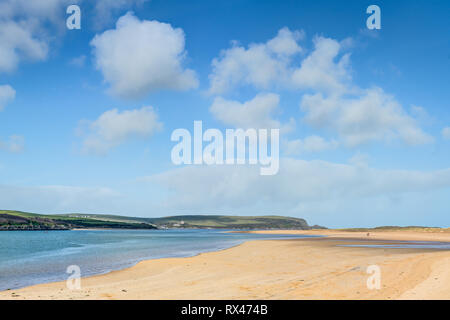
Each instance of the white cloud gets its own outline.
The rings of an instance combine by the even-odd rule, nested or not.
[[[293,56],[302,51],[301,47],[297,43],[302,37],[303,33],[298,31],[291,32],[288,28],[284,28],[278,31],[277,36],[266,43],[251,44],[246,48],[235,44],[232,48],[222,51],[220,57],[214,59],[212,63],[213,71],[210,77],[210,93],[215,94],[221,94],[239,85],[252,85],[259,89],[267,89],[272,85],[289,81],[289,73],[288,66]]]
[[[79,1],[65,0],[42,0],[38,1],[18,0],[3,0],[0,4],[0,72],[11,72],[16,69],[21,60],[41,61],[47,58],[50,39],[49,30],[53,34],[64,31],[65,7],[69,4],[77,3]]]
[[[138,137],[143,138],[149,137],[162,128],[162,124],[158,120],[158,116],[155,112],[152,107],[142,107],[141,109],[127,110],[120,113],[116,108],[103,113],[96,121],[84,123],[89,128],[83,143],[83,151],[88,153],[105,154],[111,149],[119,145],[132,138]]]
[[[170,194],[165,205],[173,209],[204,210],[212,212],[224,209],[228,210],[235,209],[264,208],[271,210],[275,207],[278,213],[280,209],[293,210],[299,206],[318,202],[331,204],[336,200],[344,199],[348,200],[378,197],[385,197],[389,198],[409,193],[418,193],[450,187],[450,169],[438,170],[429,172],[401,170],[381,170],[358,164],[340,164],[322,161],[307,161],[282,158],[280,164],[280,170],[278,174],[270,177],[261,177],[257,167],[241,166],[192,166],[176,169],[149,177],[147,181],[164,187]]]
[[[370,88],[372,89],[362,90],[360,94],[352,98],[346,98],[339,95],[334,95],[327,97],[320,93],[304,95],[301,102],[301,107],[305,114],[305,121],[315,127],[336,132],[346,145],[353,146],[372,141],[388,141],[399,138],[411,145],[417,145],[431,142],[433,139],[420,128],[415,119],[408,115],[394,97],[385,93],[381,88]]]
[[[182,64],[186,55],[184,33],[182,29],[173,27],[169,24],[145,20],[141,21],[131,13],[127,13],[117,21],[116,28],[95,36],[91,43],[94,48],[96,66],[102,73],[106,82],[110,83],[112,93],[125,98],[140,98],[151,92],[163,89],[186,90],[198,87],[198,82],[195,72],[190,69],[183,69]]]
[[[296,31],[292,33],[288,28],[284,28],[279,31],[277,36],[266,43],[250,44],[248,49],[235,45],[232,48],[222,51],[220,58],[213,59],[213,71],[210,76],[211,84],[210,92],[216,94],[223,93],[239,85],[251,85],[258,89],[267,89],[271,86],[287,88],[345,91],[345,82],[351,79],[348,68],[349,62],[349,54],[342,55],[338,61],[336,61],[342,50],[343,45],[335,40],[321,37],[314,38],[315,50],[303,60],[300,67],[296,69],[293,57],[303,49],[296,43],[304,36],[303,32]]]
[[[15,98],[16,92],[11,86],[7,85],[0,85],[0,110],[1,110],[5,107],[7,103],[11,102]]]
[[[268,41],[266,44],[269,50],[277,54],[281,57],[294,55],[302,51],[302,48],[298,45],[298,41],[303,39],[305,35],[303,31],[290,31],[288,27],[283,27],[285,28],[280,29],[276,37]]]
[[[450,127],[445,127],[442,131],[442,135],[444,139],[449,140],[450,140]]]
[[[11,135],[8,140],[5,142],[0,141],[0,149],[6,150],[7,151],[11,153],[19,153],[23,152],[25,144],[25,140],[23,136],[17,135]]]
[[[352,83],[351,72],[349,61],[349,54],[342,55],[342,44],[332,39],[319,37],[314,40],[315,48],[313,52],[303,60],[301,67],[293,73],[293,82],[300,88],[316,90],[314,94],[304,94],[301,101],[301,108],[305,113],[304,120],[314,127],[337,133],[340,139],[347,146],[353,147],[364,143],[376,141],[390,141],[394,139],[400,139],[410,145],[418,145],[432,142],[433,138],[424,132],[420,127],[416,119],[407,113],[394,97],[386,93],[380,88],[361,89]],[[425,109],[418,107],[413,107],[412,111],[416,116],[425,114]]]
[[[35,38],[32,33],[33,25],[26,22],[22,23],[10,20],[4,21],[0,20],[0,72],[9,72],[14,71],[22,58],[33,60],[43,60],[47,57],[48,47],[47,43],[44,39]]]
[[[213,60],[213,71],[211,75],[211,93],[220,93],[237,86],[250,85],[257,89],[265,89],[273,86],[285,89],[298,90],[301,100],[301,109],[304,113],[304,121],[316,129],[323,130],[330,134],[337,134],[337,144],[351,147],[370,142],[388,142],[398,138],[411,146],[433,142],[433,138],[422,130],[419,122],[425,122],[426,112],[423,107],[412,106],[410,115],[394,97],[377,87],[367,88],[359,88],[352,80],[352,72],[350,62],[350,53],[344,52],[352,48],[352,39],[346,39],[340,42],[333,39],[322,37],[314,37],[314,49],[305,57],[293,55],[301,50],[297,43],[298,38],[285,28],[280,31],[277,37],[264,44],[251,44],[248,49],[237,46],[222,52],[221,58]],[[228,104],[229,110],[221,97],[219,102],[221,112],[214,112],[222,120],[230,117],[238,119],[240,115],[245,115],[244,108],[239,106],[236,102]],[[298,139],[287,142],[288,152],[313,147],[304,145],[305,141]],[[336,144],[328,145],[321,143],[319,148],[333,148]],[[319,143],[316,137],[314,145],[318,147]],[[268,119],[267,112],[260,113]],[[237,110],[242,111],[238,116]],[[298,63],[297,58],[302,60]]]
[[[335,140],[328,141],[319,136],[313,135],[307,137],[303,139],[297,139],[291,140],[286,142],[284,146],[284,153],[287,155],[297,155],[307,153],[313,153],[336,149],[340,144]]]
[[[279,98],[278,94],[268,93],[266,94],[260,94],[256,96],[251,100],[241,103],[237,101],[227,100],[221,97],[216,97],[210,108],[210,111],[215,118],[227,125],[245,129],[250,128],[281,128],[281,125],[279,121],[274,119],[273,114],[279,111]]]
[[[328,92],[338,92],[342,93],[346,91],[346,85],[351,78],[349,70],[349,54],[345,54],[336,62],[337,58],[342,48],[341,44],[335,40],[323,37],[319,37],[314,39],[315,48],[313,52],[301,62],[301,67],[295,70],[292,76],[292,80],[295,87],[303,89],[313,89]]]

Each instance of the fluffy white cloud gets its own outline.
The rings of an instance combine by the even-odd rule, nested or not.
[[[315,127],[336,132],[346,145],[353,146],[372,141],[388,141],[397,138],[399,138],[411,145],[421,144],[430,142],[434,139],[420,129],[415,119],[408,115],[397,101],[392,96],[387,94],[381,88],[370,88],[372,89],[362,90],[360,94],[352,98],[348,98],[338,95],[333,95],[326,97],[321,93],[309,94],[304,95],[301,102],[301,108],[305,113],[305,121]]]
[[[279,121],[274,119],[274,113],[279,112],[279,98],[278,94],[268,93],[266,94],[259,94],[251,100],[241,103],[237,101],[227,100],[221,97],[216,97],[210,108],[210,111],[215,118],[227,125],[239,128],[281,128],[281,125]]]
[[[343,44],[328,38],[319,37],[314,40],[315,50],[302,62],[301,67],[293,73],[293,83],[300,88],[316,90],[316,93],[303,95],[301,102],[301,108],[305,113],[304,121],[316,128],[325,129],[337,133],[344,144],[348,146],[353,146],[372,141],[388,141],[399,138],[408,144],[413,145],[428,143],[433,141],[432,137],[423,132],[415,118],[409,115],[396,100],[393,96],[387,94],[380,88],[361,89],[351,82],[351,74],[349,62],[349,54],[342,54]],[[417,114],[426,112],[423,108],[413,107],[412,111]]]
[[[295,70],[292,76],[292,80],[295,87],[303,89],[311,89],[329,92],[338,92],[342,93],[347,90],[346,85],[351,78],[348,68],[349,66],[349,54],[345,54],[337,60],[341,50],[342,45],[335,40],[323,37],[319,37],[314,40],[315,48],[313,52],[301,62],[301,67]]]
[[[250,85],[258,89],[267,89],[271,86],[293,89],[310,89],[331,92],[345,92],[351,79],[349,63],[350,53],[342,53],[349,39],[339,42],[333,39],[318,36],[314,40],[314,50],[302,60],[297,61],[303,57],[296,54],[304,50],[297,44],[298,40],[303,38],[303,33],[298,31],[292,32],[286,27],[279,31],[277,36],[266,43],[250,44],[247,49],[235,44],[232,48],[222,51],[220,57],[212,60],[213,71],[210,75],[211,84],[210,93],[220,94],[239,85]]]
[[[348,54],[341,55],[339,60],[343,45],[332,39],[320,37],[315,39],[315,49],[308,57],[303,60],[301,67],[294,72],[293,81],[299,88],[312,89],[317,93],[303,95],[301,102],[301,108],[305,113],[304,121],[316,128],[325,129],[337,133],[345,145],[353,146],[372,141],[388,141],[399,138],[408,144],[415,145],[432,142],[433,138],[423,131],[414,117],[408,114],[392,95],[387,94],[380,88],[361,89],[352,83]],[[413,107],[412,112],[417,115],[426,113],[423,108]]]
[[[173,27],[169,24],[145,20],[141,21],[131,13],[127,13],[117,21],[116,28],[95,36],[91,43],[94,48],[96,66],[102,73],[106,82],[110,83],[112,93],[125,98],[141,98],[150,92],[162,89],[185,90],[195,88],[199,85],[195,72],[190,69],[183,69],[182,64],[186,55],[184,33],[182,29]]]
[[[21,60],[25,59],[33,61],[40,61],[46,59],[48,52],[48,47],[50,39],[48,35],[48,31],[50,24],[53,28],[52,33],[64,30],[65,7],[69,4],[77,3],[77,1],[65,0],[42,0],[38,1],[18,0],[3,0],[0,4],[0,72],[10,72],[16,69]]]
[[[421,193],[432,190],[450,188],[450,169],[439,170],[426,172],[401,170],[382,170],[356,164],[340,164],[322,161],[307,161],[282,158],[280,164],[280,170],[278,174],[273,176],[261,177],[257,167],[239,166],[192,166],[176,169],[149,177],[147,181],[161,185],[170,192],[166,204],[169,208],[200,209],[211,210],[253,208],[258,207],[273,210],[273,208],[291,210],[305,204],[318,202],[331,204],[334,200],[344,199],[348,200],[378,197],[389,197],[398,196],[409,193]]]
[[[32,33],[33,25],[30,23],[20,23],[12,20],[4,21],[0,21],[0,72],[11,72],[16,68],[21,58],[26,58],[32,60],[42,60],[46,58],[48,50],[46,41],[38,38],[35,38]]]
[[[304,31],[291,31],[286,26],[278,31],[278,33],[276,37],[270,40],[266,44],[267,48],[272,52],[277,54],[281,57],[285,57],[293,55],[298,53],[302,51],[302,48],[298,45],[298,41],[304,38]]]
[[[96,120],[92,122],[82,123],[88,127],[88,132],[83,142],[83,151],[88,153],[105,154],[111,149],[123,143],[127,140],[136,137],[144,138],[149,137],[162,128],[162,124],[158,120],[158,116],[155,112],[152,107],[143,107],[140,109],[128,110],[121,112],[116,109],[109,110],[104,113]]]
[[[426,112],[422,107],[413,107],[409,115],[396,99],[379,88],[361,88],[352,82],[350,59],[350,53],[344,52],[352,48],[348,44],[351,38],[340,42],[333,39],[322,37],[314,37],[314,49],[306,56],[293,56],[301,50],[297,43],[299,37],[285,28],[281,30],[276,37],[263,44],[251,44],[248,49],[237,46],[222,52],[220,59],[214,59],[210,92],[220,93],[239,85],[251,85],[257,89],[265,89],[269,87],[278,87],[298,91],[301,97],[301,109],[304,113],[303,121],[314,128],[324,130],[331,134],[337,134],[337,141],[326,143],[316,138],[305,141],[299,139],[286,142],[287,152],[335,148],[338,143],[348,147],[353,147],[364,143],[378,141],[386,142],[396,139],[400,139],[410,145],[424,144],[432,142],[433,138],[422,130],[419,123],[424,121]],[[231,124],[230,117],[237,120],[248,113],[250,109],[244,102],[243,106],[236,102],[227,103],[220,97],[210,110],[222,121],[227,120]],[[252,106],[252,110],[261,111],[260,115],[267,120],[268,108]],[[239,122],[249,121],[244,119]]]
[[[307,153],[312,153],[319,152],[336,149],[340,144],[335,140],[328,141],[319,136],[313,135],[307,137],[303,139],[297,139],[291,140],[286,142],[284,146],[284,153],[287,155],[297,155]]]
[[[0,149],[2,149],[12,153],[21,153],[24,149],[25,144],[25,140],[23,136],[17,135],[11,135],[8,140],[4,142],[0,141]]]
[[[284,28],[278,31],[277,36],[266,43],[250,44],[247,48],[239,46],[235,43],[232,48],[222,51],[220,57],[213,60],[212,64],[213,68],[213,72],[210,76],[210,93],[215,94],[221,94],[233,88],[238,85],[252,85],[259,89],[267,89],[272,85],[282,82],[288,82],[290,73],[288,67],[292,57],[303,49],[297,43],[302,37],[303,33],[296,31],[292,32],[288,28]]]
[[[0,85],[0,110],[2,110],[6,105],[8,103],[13,100],[14,100],[16,93],[14,89],[11,86],[7,85]]]
[[[447,127],[442,130],[442,135],[444,139],[449,140],[450,140],[450,127]]]

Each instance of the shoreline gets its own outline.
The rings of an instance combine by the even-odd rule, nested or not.
[[[0,299],[407,299],[411,298],[430,299],[450,299],[450,250],[343,247],[337,245],[348,244],[368,240],[372,242],[395,241],[433,241],[450,242],[450,233],[430,233],[393,231],[385,232],[371,232],[369,237],[366,232],[349,232],[323,229],[303,231],[285,230],[243,231],[253,233],[315,235],[322,235],[326,237],[273,240],[250,240],[234,246],[216,251],[204,252],[190,257],[178,258],[163,258],[140,261],[133,266],[103,274],[81,278],[82,289],[73,291],[67,290],[65,281],[46,283],[0,292]],[[367,265],[378,264],[383,272],[383,289],[374,291],[366,289]],[[438,283],[434,278],[441,279]]]
[[[179,259],[192,258],[200,255],[209,253],[214,252],[219,252],[231,249],[239,246],[249,241],[260,241],[267,240],[271,241],[284,240],[286,239],[260,239],[256,240],[244,240],[240,243],[231,245],[229,247],[213,249],[197,253],[190,255],[178,257],[162,257],[147,259],[149,258],[143,258],[136,262],[131,262],[127,265],[119,268],[88,275],[81,278],[84,279],[99,276],[107,275],[114,272],[119,272],[133,267],[142,262],[158,260],[163,259]],[[3,293],[16,291],[25,289],[37,286],[55,283],[62,283],[64,280],[58,280],[54,281],[50,280],[34,284],[22,286],[0,290],[0,300],[2,300],[1,294]],[[81,231],[90,231],[94,230],[97,231],[118,230],[116,229],[71,229],[66,231],[80,230]],[[235,232],[239,233],[241,231],[228,231],[224,233],[230,233]],[[286,238],[289,239],[302,239],[300,238]],[[194,230],[202,230],[200,227]],[[131,230],[135,230],[139,231],[139,229],[129,229]],[[246,230],[241,232],[246,233]]]
[[[358,240],[378,240],[401,241],[439,241],[450,242],[450,229],[439,229],[432,231],[425,231],[395,230],[389,231],[383,230],[357,231],[353,231],[334,229],[324,229],[302,230],[259,230],[237,231],[231,231],[234,232],[239,232],[261,234],[276,234],[309,235],[318,235],[336,238],[346,238]]]

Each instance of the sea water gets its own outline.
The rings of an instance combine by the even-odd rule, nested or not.
[[[312,236],[284,235],[272,235],[241,233],[228,233],[221,230],[74,230],[70,231],[0,231],[0,290],[14,289],[40,283],[66,280],[70,275],[66,273],[68,266],[75,265],[80,267],[82,277],[98,274],[129,267],[143,260],[170,257],[189,257],[200,253],[225,249],[239,244],[247,240],[303,238]]]
[[[363,243],[365,244],[360,244],[340,245],[346,247],[357,247],[372,248],[395,249],[419,249],[442,250],[450,250],[450,243],[446,242],[430,241],[396,241],[392,243],[373,244]]]

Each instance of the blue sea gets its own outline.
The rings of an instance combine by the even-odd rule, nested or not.
[[[247,240],[264,239],[282,239],[303,238],[312,236],[276,235],[271,235],[240,233],[228,233],[222,230],[74,230],[70,231],[0,231],[0,290],[13,289],[41,283],[65,280],[70,276],[66,272],[68,265],[79,265],[82,277],[104,273],[129,267],[143,260],[170,257],[187,257],[196,255],[200,253],[225,249],[239,244]]]

